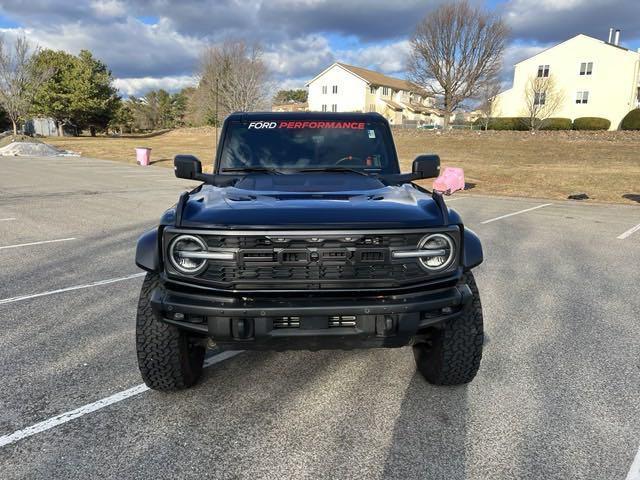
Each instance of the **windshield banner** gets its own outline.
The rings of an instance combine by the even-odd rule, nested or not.
[[[282,121],[276,122],[260,121],[249,123],[248,129],[308,129],[344,129],[365,130],[365,122],[351,122],[329,121]]]

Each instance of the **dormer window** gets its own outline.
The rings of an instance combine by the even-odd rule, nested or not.
[[[370,93],[372,94],[376,94],[377,90],[377,87],[373,86],[370,86]]]

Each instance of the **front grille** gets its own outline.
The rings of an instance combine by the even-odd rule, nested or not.
[[[206,270],[194,277],[189,277],[194,281],[222,289],[245,290],[310,290],[368,288],[373,289],[396,288],[424,282],[432,276],[423,269],[415,258],[393,259],[391,253],[393,249],[415,248],[427,233],[423,230],[393,233],[373,234],[355,232],[336,234],[324,232],[311,233],[303,236],[279,232],[268,234],[223,235],[203,232],[199,235],[206,243],[210,250],[223,249],[234,249],[235,260],[209,260]],[[178,232],[170,231],[165,238],[165,246]],[[456,230],[452,230],[452,234],[456,237]]]

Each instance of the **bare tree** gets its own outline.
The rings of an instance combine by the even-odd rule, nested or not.
[[[451,3],[443,4],[419,23],[411,39],[411,53],[408,65],[408,70],[411,80],[431,91],[434,96],[441,99],[444,115],[444,128],[447,128],[451,114],[464,100],[476,97],[483,85],[498,76],[508,34],[508,28],[500,17],[469,4],[467,0],[461,0]]]
[[[537,130],[544,126],[547,121],[560,107],[564,100],[564,93],[557,87],[553,75],[545,77],[531,76],[528,80],[525,89],[525,110],[528,126],[532,131]]]
[[[53,70],[44,70],[33,68],[32,56],[40,51],[37,47],[32,48],[26,37],[21,36],[16,39],[12,49],[5,44],[4,38],[0,35],[0,104],[4,109],[12,123],[14,136],[17,135],[18,124],[25,119],[29,112],[35,95],[39,87],[53,75]]]
[[[199,97],[210,115],[219,109],[220,114],[224,115],[236,111],[250,111],[265,108],[269,98],[269,73],[266,65],[262,57],[262,49],[258,44],[248,45],[241,41],[229,41],[220,45],[208,47],[202,54],[200,68]]]
[[[498,95],[500,92],[501,84],[497,76],[493,81],[489,80],[483,84],[479,90],[478,96],[479,104],[478,109],[481,114],[480,118],[482,127],[486,131],[488,128],[490,118],[497,112],[499,100]]]

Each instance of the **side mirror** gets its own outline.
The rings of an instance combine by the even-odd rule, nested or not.
[[[416,179],[424,179],[438,177],[440,173],[440,159],[438,155],[430,154],[420,155],[413,160],[412,171]]]
[[[198,158],[192,155],[176,155],[174,159],[174,171],[177,178],[196,180],[202,175],[202,165]]]

